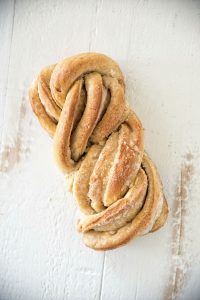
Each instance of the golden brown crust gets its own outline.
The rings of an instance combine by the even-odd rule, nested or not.
[[[40,98],[39,99],[38,86],[38,79],[36,79],[34,83],[32,85],[29,91],[29,96],[31,104],[33,111],[38,118],[42,127],[46,130],[51,137],[53,137],[54,134],[56,129],[56,123],[47,113],[44,106],[43,105]]]
[[[149,232],[153,232],[156,231],[162,227],[165,223],[166,222],[169,211],[168,205],[166,199],[164,198],[163,206],[162,211],[159,217],[154,224],[154,225],[151,231]]]
[[[63,60],[57,64],[43,69],[32,86],[29,94],[32,107],[42,126],[53,138],[55,160],[60,168],[65,174],[70,189],[73,193],[79,207],[86,216],[79,221],[78,228],[83,234],[83,240],[86,245],[97,250],[113,249],[122,245],[135,237],[157,230],[165,223],[168,213],[168,208],[158,173],[153,163],[144,151],[144,140],[143,129],[140,121],[136,115],[128,106],[125,99],[125,85],[123,75],[118,65],[111,59],[103,54],[93,53],[83,53]]]
[[[110,58],[105,55],[96,53],[81,53],[83,54],[76,55],[65,59],[58,63],[55,68],[51,78],[50,85],[53,97],[61,109],[65,101],[66,96],[69,90],[72,85],[76,80],[84,75],[89,73],[96,72],[102,75],[107,75],[107,76],[116,78],[123,87],[124,85],[124,80],[123,75],[118,65]]]
[[[79,230],[84,232],[84,243],[89,247],[93,248],[97,250],[107,250],[115,248],[120,246],[126,243],[130,240],[140,235],[146,234],[152,230],[154,224],[161,214],[163,209],[163,195],[162,186],[156,169],[154,165],[148,156],[144,154],[142,165],[144,169],[147,176],[148,182],[148,191],[146,196],[144,200],[144,204],[142,208],[138,213],[131,221],[127,220],[127,224],[120,228],[115,232],[109,231],[98,231],[91,227],[88,223],[87,218],[83,221],[79,221]],[[84,221],[87,225],[87,227],[84,226]],[[106,223],[106,217],[103,222]],[[123,218],[123,213],[120,217]],[[136,192],[135,191],[135,195],[138,196]],[[137,185],[135,187],[137,190]],[[101,224],[102,226],[102,219]]]

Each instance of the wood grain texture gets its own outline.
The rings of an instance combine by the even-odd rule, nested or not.
[[[151,0],[131,1],[33,1],[17,0],[15,1],[0,1],[0,132],[1,136],[0,169],[0,299],[6,300],[19,299],[57,299],[125,299],[200,299],[200,229],[199,224],[200,206],[199,202],[200,150],[200,83],[200,5],[199,1],[155,1]],[[54,63],[66,56],[85,51],[103,52],[118,61],[126,77],[128,101],[138,114],[145,128],[145,141],[146,149],[159,169],[171,210],[167,225],[160,231],[136,240],[123,248],[103,253],[95,252],[85,247],[75,227],[79,214],[73,199],[66,191],[65,181],[52,160],[51,141],[42,130],[33,115],[28,100],[28,88],[33,78],[43,66]]]

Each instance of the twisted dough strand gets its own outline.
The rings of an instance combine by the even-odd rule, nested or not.
[[[166,221],[168,209],[159,176],[154,165],[144,150],[144,139],[142,125],[135,113],[130,109],[125,99],[125,87],[123,75],[118,65],[111,59],[103,54],[93,53],[85,53],[65,59],[59,63],[43,69],[40,73],[30,90],[30,99],[32,107],[42,126],[53,138],[54,155],[57,163],[66,176],[69,188],[72,192],[80,209],[86,215],[78,222],[78,230],[83,233],[83,240],[86,245],[97,250],[102,250],[115,248],[140,235],[159,229]]]

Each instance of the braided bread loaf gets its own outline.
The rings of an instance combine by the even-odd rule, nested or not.
[[[110,58],[102,54],[94,53],[84,53],[66,59],[55,65],[44,68],[40,73],[30,90],[30,99],[32,107],[42,126],[53,138],[53,144],[55,160],[66,177],[69,190],[71,190],[78,205],[84,215],[78,224],[78,230],[83,233],[83,240],[86,245],[97,250],[103,250],[115,248],[140,235],[157,230],[165,223],[168,213],[168,208],[158,173],[154,165],[144,150],[144,139],[142,126],[137,116],[130,108],[126,102],[124,77],[118,65]]]

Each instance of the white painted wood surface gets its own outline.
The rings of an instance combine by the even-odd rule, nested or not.
[[[200,2],[187,0],[95,1],[53,1],[0,0],[0,9],[0,171],[0,300],[24,300],[99,299],[103,300],[116,299],[155,299],[200,299],[200,228],[199,224],[200,206],[200,79]],[[51,151],[51,141],[39,125],[31,110],[28,99],[27,90],[34,77],[43,66],[54,63],[67,56],[84,51],[103,52],[117,60],[126,76],[128,100],[139,116],[145,128],[145,138],[146,148],[159,169],[171,211],[167,225],[158,232],[133,241],[124,247],[108,252],[96,252],[85,247],[75,227],[78,213],[71,195],[66,190],[64,178],[55,165]]]

